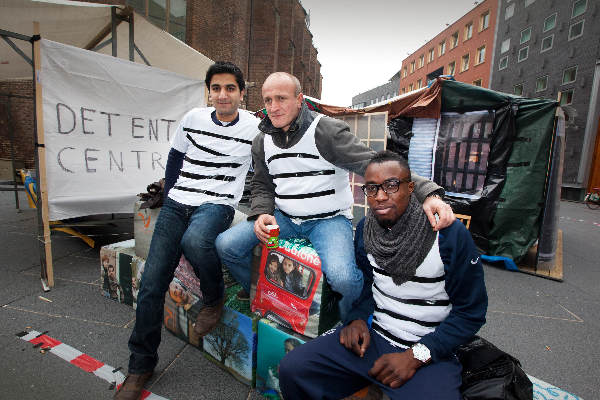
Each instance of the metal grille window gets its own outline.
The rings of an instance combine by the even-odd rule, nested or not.
[[[444,187],[448,195],[473,199],[479,198],[482,190],[487,172],[487,167],[494,117],[493,110],[462,113],[442,113],[438,135],[435,156],[434,181]]]

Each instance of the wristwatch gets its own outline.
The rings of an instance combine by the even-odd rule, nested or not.
[[[416,343],[411,347],[413,354],[414,358],[422,362],[423,363],[428,363],[431,359],[431,355],[430,351],[424,344],[420,343]]]

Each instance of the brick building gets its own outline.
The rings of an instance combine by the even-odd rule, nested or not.
[[[572,110],[565,131],[566,141],[563,175],[563,197],[579,200],[590,186],[600,186],[600,158],[598,141],[599,111],[598,107],[600,78],[600,27],[598,15],[600,0],[527,0],[523,1],[501,0],[491,88],[500,91],[530,97],[556,99],[561,95],[561,104]]]
[[[441,75],[453,75],[456,80],[484,87],[489,87],[489,82],[493,51],[498,4],[498,0],[484,0],[467,13],[402,61],[400,84],[400,93],[405,93],[426,86],[429,81]]]
[[[158,3],[141,0],[126,0],[138,13],[144,15],[154,24],[176,36],[201,53],[214,60],[230,60],[241,68],[249,84],[245,104],[248,109],[254,111],[263,108],[260,90],[265,78],[272,72],[283,71],[294,74],[300,81],[305,94],[320,99],[322,79],[320,71],[321,66],[317,58],[318,53],[312,42],[312,35],[308,27],[307,14],[299,0],[170,0],[170,11],[159,7]]]
[[[294,74],[301,82],[304,94],[320,99],[322,86],[321,65],[318,60],[318,52],[313,43],[306,11],[298,0],[168,0],[163,2],[152,0],[87,0],[88,2],[132,6],[137,13],[143,15],[156,26],[168,32],[211,59],[232,61],[241,68],[248,83],[244,106],[251,111],[262,109],[261,86],[267,76],[274,71],[284,71]],[[32,95],[31,80],[0,81],[0,159],[11,159],[8,125],[10,120],[14,136],[15,165],[24,165],[28,168],[34,168],[33,111]],[[10,111],[7,106],[9,93],[17,97],[11,97]]]

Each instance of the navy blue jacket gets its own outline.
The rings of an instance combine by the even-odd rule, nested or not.
[[[487,308],[487,294],[485,286],[483,270],[479,254],[469,232],[460,221],[456,220],[452,225],[440,231],[439,238],[439,252],[444,265],[445,275],[445,289],[449,297],[452,308],[446,319],[432,332],[422,337],[420,342],[427,346],[431,353],[432,359],[436,361],[450,357],[458,346],[468,342],[484,324]],[[364,285],[361,295],[355,302],[345,321],[347,323],[357,319],[367,320],[374,310],[375,304],[372,294],[373,272],[365,251],[363,239],[364,217],[357,226],[355,236],[355,254],[358,267],[362,270],[364,277]]]

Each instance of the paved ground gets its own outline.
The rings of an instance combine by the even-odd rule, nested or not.
[[[107,382],[19,339],[15,333],[31,329],[47,334],[109,365],[126,369],[128,355],[126,344],[135,315],[130,307],[111,301],[100,294],[99,249],[101,245],[131,238],[132,220],[114,221],[102,227],[82,229],[97,239],[97,248],[89,249],[83,242],[60,233],[52,234],[56,286],[49,292],[43,292],[39,278],[39,258],[36,234],[36,213],[31,210],[15,211],[13,193],[0,192],[0,267],[3,272],[0,282],[0,346],[3,355],[0,359],[0,399],[110,399],[113,393]],[[600,211],[589,211],[582,203],[562,202],[560,226],[564,233],[564,283],[485,266],[489,300],[488,322],[480,334],[521,360],[526,372],[589,400],[600,398],[600,386],[597,369],[600,364],[598,308],[600,304],[600,245]],[[172,399],[253,399],[261,397],[205,359],[200,352],[164,330],[158,368],[150,389],[155,394]],[[20,205],[26,207],[23,196]]]

